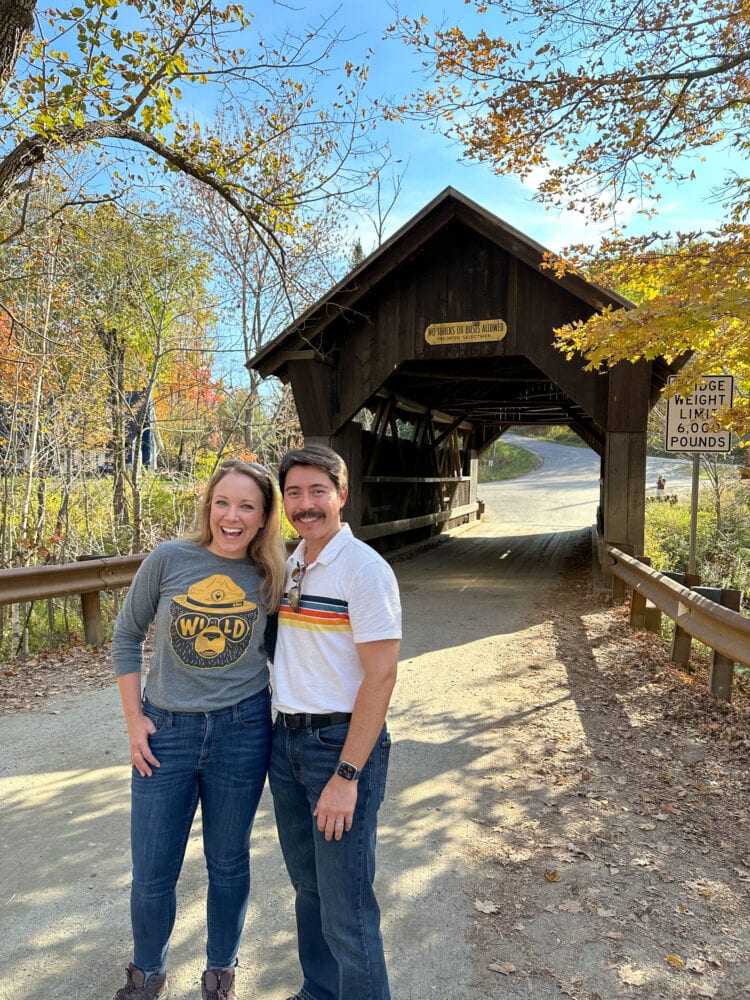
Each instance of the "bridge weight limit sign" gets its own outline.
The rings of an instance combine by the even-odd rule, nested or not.
[[[731,432],[714,426],[714,418],[717,411],[732,405],[734,382],[733,376],[702,376],[694,385],[691,392],[685,396],[677,394],[667,399],[666,433],[665,448],[667,452],[693,452],[693,464],[688,572],[694,575],[696,566],[697,515],[701,453],[725,453],[731,451]],[[672,375],[667,382],[671,385],[677,378]]]
[[[721,453],[731,451],[731,432],[714,427],[714,414],[719,410],[732,405],[734,382],[733,376],[704,376],[694,384],[692,391],[687,396],[677,394],[667,399],[665,449],[669,452],[699,452]],[[667,384],[672,385],[677,379],[671,375]]]

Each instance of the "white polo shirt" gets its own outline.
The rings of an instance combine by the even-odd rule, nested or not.
[[[325,714],[332,712],[351,712],[363,677],[363,670],[354,644],[401,637],[401,608],[397,583],[390,565],[367,544],[355,538],[347,524],[343,524],[314,562],[309,564],[302,579],[299,612],[291,610],[286,591],[280,605],[278,637],[271,676],[274,708],[285,713]],[[303,559],[305,544],[303,540],[287,561],[287,593],[291,583],[291,572]]]

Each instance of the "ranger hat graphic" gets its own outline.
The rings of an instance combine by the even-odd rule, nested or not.
[[[257,605],[246,600],[245,592],[239,587],[227,576],[216,574],[194,584],[189,588],[186,595],[178,595],[173,598],[173,602],[187,609],[206,613],[220,611],[238,614],[256,609]]]

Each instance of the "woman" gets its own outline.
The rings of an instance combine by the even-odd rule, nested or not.
[[[116,993],[115,1000],[150,1000],[167,996],[166,960],[176,909],[176,886],[197,804],[201,804],[204,849],[208,873],[207,928],[207,961],[201,984],[203,1000],[234,1000],[235,965],[249,894],[249,836],[267,772],[271,735],[268,664],[273,620],[283,588],[284,550],[280,534],[280,501],[276,484],[264,466],[232,459],[221,464],[210,481],[199,512],[196,529],[187,539],[162,543],[141,563],[113,630],[112,653],[128,731],[132,767],[131,814],[133,962],[128,967],[126,985]],[[153,623],[153,650],[143,695],[141,691],[142,645]]]

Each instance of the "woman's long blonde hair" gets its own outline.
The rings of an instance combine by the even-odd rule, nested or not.
[[[284,584],[284,572],[286,552],[281,534],[280,495],[276,481],[269,471],[262,465],[237,459],[227,459],[219,465],[210,479],[197,514],[194,530],[186,536],[187,540],[207,546],[213,538],[210,526],[211,504],[218,483],[229,473],[240,473],[247,476],[257,484],[263,497],[264,525],[256,534],[248,546],[247,554],[250,561],[257,567],[262,579],[260,593],[268,612],[272,613],[278,610]]]

